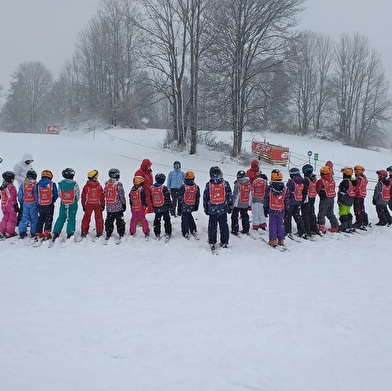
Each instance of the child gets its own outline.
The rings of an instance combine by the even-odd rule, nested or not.
[[[241,233],[249,235],[250,224],[249,221],[248,209],[250,205],[250,196],[251,188],[250,179],[246,175],[245,171],[241,170],[237,172],[237,179],[234,183],[233,194],[233,205],[234,207],[231,214],[231,233],[238,236],[239,232],[239,214],[241,217],[242,228]]]
[[[286,234],[290,237],[292,237],[292,217],[295,220],[297,227],[298,232],[297,235],[305,239],[308,239],[308,236],[306,235],[304,223],[301,214],[301,208],[303,201],[304,180],[302,177],[298,168],[293,167],[289,171],[290,178],[288,181],[286,186],[288,195],[289,203],[288,207],[286,211],[284,222]]]
[[[210,167],[209,173],[210,177],[210,181],[206,184],[203,195],[203,206],[205,214],[209,216],[208,227],[208,241],[212,251],[216,251],[217,235],[217,228],[219,223],[220,231],[221,248],[227,248],[229,241],[229,229],[227,219],[227,214],[232,212],[233,204],[233,200],[232,191],[229,183],[223,179],[221,170],[218,166]]]
[[[17,222],[17,214],[19,210],[17,199],[17,191],[13,183],[15,178],[14,172],[10,171],[5,171],[2,175],[3,181],[0,187],[1,197],[1,207],[3,215],[2,219],[0,223],[0,239],[5,239],[16,235],[15,229]]]
[[[168,174],[167,185],[171,195],[173,205],[171,209],[171,215],[175,217],[181,215],[180,205],[178,201],[179,189],[183,183],[185,174],[181,169],[181,164],[178,160],[173,163],[173,170]]]
[[[166,181],[166,176],[162,173],[158,173],[155,177],[155,182],[151,189],[151,199],[154,210],[155,215],[153,225],[154,233],[157,239],[160,240],[161,228],[161,220],[163,216],[166,240],[170,239],[172,232],[172,228],[169,211],[172,206],[172,202],[169,191],[167,187],[162,184]]]
[[[287,190],[283,181],[283,176],[280,170],[274,169],[271,173],[271,180],[266,190],[264,200],[264,211],[265,217],[269,217],[269,240],[268,244],[273,247],[280,246],[284,246],[285,233],[284,224],[285,209],[287,209],[289,205]]]
[[[379,170],[376,172],[378,175],[378,181],[375,186],[372,203],[376,206],[376,210],[379,220],[375,225],[379,226],[391,225],[391,216],[389,213],[387,206],[390,200],[390,186],[391,188],[390,180],[387,178],[388,174],[386,170]]]
[[[257,159],[253,160],[252,159],[251,166],[246,172],[246,175],[249,179],[252,185],[255,179],[259,178],[261,172],[259,167],[259,163]]]
[[[145,210],[147,207],[145,192],[143,186],[144,178],[140,176],[135,176],[133,180],[133,186],[130,191],[129,196],[131,210],[130,233],[133,237],[136,233],[137,225],[138,221],[141,221],[142,226],[142,230],[145,236],[146,240],[148,240],[150,231],[149,225],[147,220],[145,216]]]
[[[344,167],[340,170],[343,174],[343,179],[339,185],[338,201],[339,211],[339,219],[341,223],[339,229],[340,231],[344,232],[348,231],[349,232],[356,231],[353,227],[352,221],[353,217],[350,211],[352,205],[353,205],[355,194],[355,188],[357,184],[356,179],[352,180],[353,169],[350,167]]]
[[[43,170],[41,174],[41,178],[36,185],[34,191],[37,202],[38,216],[38,220],[36,228],[36,239],[47,240],[51,239],[51,234],[54,211],[54,205],[58,198],[58,192],[57,185],[52,181],[53,175],[50,170]]]
[[[389,179],[391,183],[391,196],[389,201],[388,204],[389,209],[392,211],[392,166],[388,166],[386,170],[389,174]]]
[[[251,186],[251,195],[252,217],[252,229],[257,231],[260,228],[265,231],[267,226],[266,222],[266,218],[264,214],[263,207],[263,202],[268,179],[266,175],[260,172],[259,176],[254,180]]]
[[[185,179],[179,190],[179,203],[181,211],[181,229],[182,233],[185,238],[189,239],[191,234],[198,240],[196,224],[192,215],[192,212],[198,210],[200,198],[200,189],[198,185],[194,183],[195,175],[192,171],[187,171],[184,177]]]
[[[103,229],[104,225],[102,212],[104,211],[105,207],[105,201],[104,192],[102,187],[100,183],[98,182],[99,174],[97,170],[93,170],[88,172],[87,177],[88,179],[82,190],[81,203],[84,213],[81,224],[81,237],[84,238],[88,235],[91,218],[92,213],[94,212],[96,231],[96,237],[99,238],[103,233]]]
[[[317,180],[316,185],[316,190],[318,195],[320,199],[319,205],[318,220],[319,227],[322,234],[326,234],[326,228],[325,224],[327,216],[331,224],[330,232],[339,232],[339,223],[334,213],[334,199],[336,195],[336,184],[333,177],[331,173],[331,168],[328,166],[323,166],[320,170],[321,177]]]
[[[23,184],[19,187],[18,194],[18,200],[21,205],[23,205],[23,209],[22,218],[20,222],[18,227],[20,239],[24,239],[27,235],[27,224],[30,223],[30,236],[35,237],[38,218],[37,200],[34,191],[36,183],[37,175],[36,171],[30,169],[26,174],[26,178]]]
[[[49,245],[51,247],[54,245],[55,241],[59,236],[63,228],[65,221],[67,221],[66,229],[67,239],[71,238],[74,234],[76,226],[76,215],[78,207],[78,202],[80,198],[80,190],[78,184],[74,181],[75,171],[71,168],[67,168],[62,171],[63,178],[58,184],[60,203],[59,215],[54,226],[52,240]]]
[[[104,191],[107,213],[105,224],[106,235],[105,240],[107,242],[110,238],[114,229],[114,221],[116,224],[117,232],[119,236],[119,241],[125,235],[125,228],[124,213],[126,209],[126,200],[123,185],[119,180],[120,178],[120,170],[113,168],[108,171],[109,180],[105,182]]]
[[[316,184],[317,178],[313,171],[313,166],[309,164],[305,164],[302,168],[302,171],[304,175],[304,179],[303,200],[301,208],[301,211],[306,233],[309,236],[316,234],[319,234],[319,230],[316,217],[315,210],[315,202],[317,193],[316,188]]]
[[[354,212],[356,221],[353,225],[354,228],[358,228],[362,230],[367,230],[365,228],[368,224],[368,216],[365,211],[365,207],[364,202],[367,192],[367,188],[368,180],[364,173],[365,170],[363,166],[357,164],[354,168],[355,177],[356,177],[357,184],[355,188],[354,204]]]

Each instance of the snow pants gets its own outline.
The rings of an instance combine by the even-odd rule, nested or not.
[[[354,198],[354,214],[356,219],[355,226],[360,227],[369,225],[368,224],[368,216],[365,210],[364,202],[364,198]]]
[[[123,237],[125,233],[125,226],[124,215],[122,211],[118,211],[116,212],[108,212],[106,218],[105,222],[105,226],[106,236],[109,237],[111,236],[114,230],[114,222],[116,222],[116,224],[117,232],[120,237]]]
[[[67,235],[72,235],[75,233],[76,223],[76,215],[78,206],[76,202],[69,205],[64,205],[62,202],[60,205],[59,215],[57,219],[54,227],[53,232],[54,233],[60,234],[64,225],[67,221],[66,227],[66,231]]]
[[[229,229],[227,219],[227,212],[222,214],[214,215],[209,215],[208,228],[208,241],[210,245],[217,243],[217,228],[219,223],[220,233],[220,239],[221,244],[228,244],[229,240]]]
[[[142,230],[145,235],[149,234],[150,230],[148,222],[146,218],[144,208],[138,211],[134,211],[130,212],[132,213],[130,224],[130,234],[133,235],[136,233],[137,227],[137,221],[141,221],[142,226]]]
[[[286,212],[284,219],[284,225],[286,234],[288,234],[292,233],[292,217],[296,223],[298,232],[298,235],[301,236],[306,233],[305,232],[305,228],[303,220],[301,214],[301,205],[297,205],[291,204]]]
[[[84,215],[82,219],[81,228],[81,233],[87,235],[89,231],[89,230],[92,213],[94,212],[96,230],[96,234],[100,236],[103,234],[103,230],[104,224],[103,218],[102,209],[101,205],[97,204],[86,204],[84,210]]]
[[[308,202],[304,204],[301,206],[302,218],[303,220],[306,233],[309,235],[313,233],[317,233],[319,230],[317,222],[317,220],[315,212],[315,198],[312,198],[308,197]]]
[[[263,203],[259,202],[257,202],[252,204],[252,227],[255,231],[256,230],[261,227],[262,224],[265,228],[266,221],[266,217],[265,219],[264,212]]]
[[[391,224],[391,216],[388,210],[387,205],[376,205],[376,210],[379,221],[378,221],[377,225],[384,225]]]
[[[15,229],[17,222],[17,213],[15,212],[14,205],[10,202],[7,203],[7,204],[1,207],[3,215],[3,217],[0,223],[0,233],[5,234],[7,234],[11,236],[15,234]]]
[[[269,209],[269,240],[284,240],[285,238],[284,217],[284,210],[280,211],[274,210]]]
[[[46,238],[49,238],[52,227],[54,212],[54,204],[50,204],[52,205],[48,205],[42,206],[43,205],[38,205],[38,220],[36,228],[36,234],[42,236],[43,233]]]
[[[169,211],[168,210],[164,212],[157,212],[155,213],[155,217],[153,223],[153,227],[154,233],[156,236],[160,236],[161,232],[161,220],[163,216],[165,234],[170,236],[172,233],[172,228]]]
[[[177,214],[179,217],[181,214],[180,205],[178,201],[179,191],[179,189],[177,188],[172,188],[170,189],[170,193],[172,200],[171,215],[175,216]]]
[[[193,233],[197,232],[196,225],[196,224],[193,217],[191,212],[187,212],[187,213],[182,212],[181,217],[181,227],[182,235],[184,236],[189,233]]]
[[[231,231],[236,234],[239,232],[239,216],[241,217],[242,229],[243,233],[249,233],[250,225],[249,221],[248,208],[242,208],[234,207],[231,216]]]
[[[320,199],[318,217],[318,224],[321,225],[325,226],[326,221],[326,217],[327,217],[331,224],[332,229],[333,228],[337,228],[339,227],[339,223],[334,213],[334,198],[330,197],[326,197],[328,198]]]
[[[23,205],[23,209],[22,218],[20,221],[18,226],[19,234],[23,234],[27,233],[27,225],[30,221],[30,232],[31,236],[36,234],[36,229],[38,221],[38,209],[36,203],[24,203]]]

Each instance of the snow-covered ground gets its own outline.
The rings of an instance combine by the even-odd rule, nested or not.
[[[366,207],[373,227],[366,232],[348,236],[329,233],[315,242],[298,243],[288,240],[288,253],[274,250],[261,241],[246,237],[230,237],[230,248],[213,257],[206,241],[207,218],[201,207],[195,215],[201,240],[185,240],[180,234],[180,219],[173,218],[173,236],[168,244],[151,240],[146,242],[141,233],[135,238],[126,237],[118,247],[111,241],[107,246],[91,241],[35,248],[0,241],[0,390],[9,391],[142,391],[235,391],[239,390],[286,391],[390,391],[392,383],[392,269],[390,254],[392,228],[373,226],[377,219],[371,197],[378,169],[383,169],[392,164],[390,151],[374,152],[351,148],[335,143],[284,135],[245,135],[245,146],[250,147],[252,137],[291,147],[291,165],[300,167],[308,162],[307,151],[320,154],[317,169],[329,159],[335,163],[335,179],[340,182],[340,166],[362,164],[371,180]],[[133,130],[115,129],[92,133],[72,132],[60,136],[0,133],[1,172],[11,169],[26,151],[34,154],[34,167],[38,173],[47,168],[53,171],[55,181],[61,180],[61,171],[66,167],[74,167],[80,188],[85,183],[88,170],[97,169],[103,184],[111,167],[119,168],[125,189],[129,192],[133,175],[144,157],[152,160],[153,173],[169,173],[175,160],[180,160],[184,171],[193,170],[202,191],[208,179],[209,168],[215,164],[221,167],[227,180],[233,184],[238,169],[248,169],[217,153],[200,146],[197,157],[160,149],[165,130]],[[262,169],[268,175],[273,167],[263,163]],[[130,216],[129,205],[126,215],[128,233]],[[78,229],[83,214],[78,210]],[[216,137],[231,138],[228,134],[220,133]],[[287,180],[287,168],[277,167],[283,170]]]

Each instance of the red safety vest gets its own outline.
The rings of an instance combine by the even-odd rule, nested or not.
[[[187,205],[195,205],[196,201],[196,198],[197,188],[196,184],[192,185],[186,185],[184,184],[185,189],[184,198],[184,203]]]
[[[295,201],[302,201],[303,197],[303,192],[304,186],[303,182],[302,184],[297,184],[299,183],[294,182],[295,186],[293,193]]]
[[[61,193],[61,203],[63,203],[65,205],[69,205],[73,203],[74,203],[75,197],[75,190],[73,189],[65,191],[61,190],[60,195]]]
[[[153,186],[151,188],[151,194],[152,202],[154,207],[162,207],[164,204],[163,185],[161,185],[157,187]]]
[[[316,181],[312,181],[308,178],[305,179],[307,179],[309,183],[308,190],[308,197],[311,198],[315,198],[317,194],[316,185]]]
[[[43,206],[51,205],[52,203],[52,196],[53,182],[50,182],[47,186],[43,187],[38,185],[38,203]]]
[[[131,210],[133,211],[137,211],[141,210],[142,207],[141,196],[142,187],[139,187],[135,190],[131,190],[129,195],[130,195],[131,206]]]
[[[246,183],[240,183],[240,202],[243,203],[249,203],[251,186],[250,183],[244,184]]]
[[[1,190],[1,205],[4,206],[7,204],[9,197],[9,192],[6,187],[5,189]]]
[[[382,189],[381,196],[383,201],[389,201],[390,199],[390,187],[392,186],[387,186],[382,183]]]
[[[286,191],[286,187],[280,195],[274,194],[273,194],[272,190],[270,191],[269,204],[270,209],[275,210],[283,210],[284,208],[284,202]]]
[[[99,183],[98,183],[93,186],[88,186],[87,190],[86,199],[86,204],[99,204],[100,200],[100,187]]]
[[[322,179],[324,185],[324,189],[327,197],[332,198],[336,196],[336,185],[334,180],[328,180]]]
[[[265,194],[266,185],[267,181],[266,180],[261,178],[256,178],[258,179],[255,179],[252,186],[253,188],[253,197],[258,198],[263,198]]]
[[[113,203],[116,201],[117,193],[117,183],[112,183],[108,181],[105,184],[104,195],[105,193],[105,199],[107,203]]]
[[[26,203],[31,203],[35,202],[34,187],[36,182],[31,182],[33,183],[27,183],[29,184],[24,183],[23,188],[23,202]]]
[[[224,182],[214,183],[209,182],[210,198],[210,202],[213,204],[221,204],[225,202],[225,189]]]
[[[356,192],[355,196],[358,198],[365,198],[367,193],[367,188],[368,180],[366,176],[359,176],[357,180]]]

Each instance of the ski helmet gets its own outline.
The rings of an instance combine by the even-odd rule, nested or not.
[[[281,181],[283,178],[282,172],[277,169],[275,169],[271,171],[271,180],[274,181]]]
[[[73,179],[75,174],[75,171],[71,168],[67,168],[62,171],[62,176],[66,179]]]
[[[137,186],[139,186],[143,184],[144,180],[145,179],[141,176],[135,176],[133,180],[133,184]]]
[[[87,176],[89,180],[98,180],[99,174],[97,170],[92,170],[88,172]]]
[[[53,178],[53,173],[49,170],[43,170],[41,174],[41,178],[46,178],[52,180]]]
[[[27,179],[36,180],[37,178],[37,172],[34,170],[31,169],[27,171],[26,176]]]
[[[14,172],[10,171],[5,171],[2,175],[2,177],[5,181],[10,182],[11,182],[15,179],[15,175]]]
[[[294,167],[290,169],[289,172],[290,177],[292,177],[296,176],[300,174],[300,170],[298,168]]]
[[[331,170],[329,166],[323,166],[320,170],[320,174],[327,175],[331,174]]]
[[[385,170],[379,170],[375,172],[379,175],[378,176],[379,179],[383,179],[387,177],[388,176],[388,172]]]
[[[245,171],[241,170],[237,172],[237,179],[244,178],[246,175]]]
[[[109,170],[108,174],[109,178],[115,179],[119,179],[120,177],[120,172],[117,168],[113,168]]]
[[[363,174],[365,170],[363,166],[361,165],[356,165],[355,167],[354,165],[354,170],[355,174]]]
[[[343,174],[349,177],[351,177],[353,173],[353,169],[350,167],[346,166],[342,168],[341,171]]]
[[[195,175],[193,171],[187,171],[185,174],[185,180],[193,180],[195,179]]]
[[[157,173],[155,176],[155,181],[160,184],[163,184],[165,182],[166,178],[165,174],[161,173]]]
[[[209,172],[210,176],[210,178],[214,178],[215,179],[220,177],[221,175],[221,171],[219,167],[218,166],[215,166],[211,167]]]
[[[313,172],[314,169],[312,165],[308,164],[305,164],[302,168],[302,173],[304,174]]]

